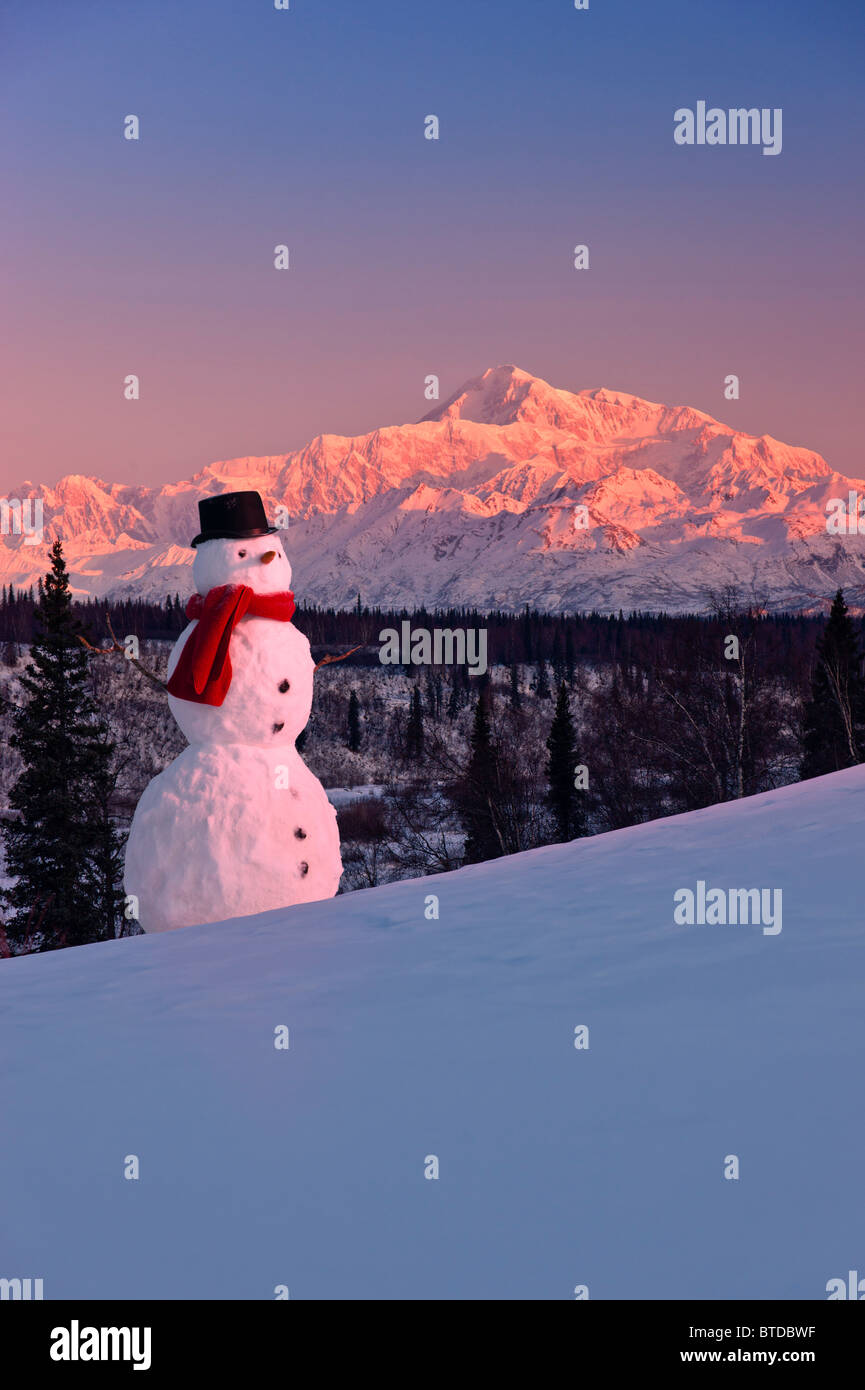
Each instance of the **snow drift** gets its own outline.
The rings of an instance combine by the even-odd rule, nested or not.
[[[400,883],[248,919],[0,963],[2,1276],[44,1278],[45,1297],[268,1299],[284,1284],[293,1299],[569,1299],[580,1284],[595,1298],[826,1298],[826,1283],[865,1261],[862,995],[865,967],[860,871],[865,822],[865,766],[757,797],[424,880]],[[781,889],[784,929],[770,936],[758,926],[675,926],[674,893],[703,881],[712,887]],[[123,1178],[128,1155],[140,1161],[138,1181]],[[724,1180],[729,1155],[739,1158],[739,1180]],[[588,1050],[573,1046],[578,1026],[589,1027]],[[279,1027],[289,1028],[289,1050],[273,1046]],[[423,1175],[433,1154],[441,1167],[437,1181]]]

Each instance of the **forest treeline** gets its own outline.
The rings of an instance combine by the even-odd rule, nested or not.
[[[705,612],[682,615],[636,612],[608,615],[593,612],[563,615],[549,614],[527,608],[518,613],[480,612],[468,608],[392,610],[357,605],[348,610],[299,604],[293,620],[309,639],[314,652],[356,650],[347,659],[349,666],[378,666],[381,632],[409,621],[414,629],[486,629],[489,665],[530,665],[542,659],[551,665],[555,675],[572,679],[576,663],[616,664],[624,669],[693,664],[700,661],[700,653],[726,635],[729,613],[746,611],[760,628],[760,663],[765,676],[782,678],[798,685],[809,677],[817,640],[825,623],[824,615],[766,614],[728,592],[719,598],[708,595]],[[74,600],[72,608],[83,631],[99,639],[107,635],[107,619],[119,636],[136,635],[140,641],[173,641],[186,625],[185,598],[175,593],[161,602],[141,600]],[[38,591],[0,587],[0,643],[23,647],[33,642]],[[852,619],[863,636],[863,618]]]

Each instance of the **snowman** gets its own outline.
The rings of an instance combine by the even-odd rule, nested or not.
[[[146,787],[135,811],[126,849],[125,891],[136,899],[139,923],[147,933],[218,921],[334,896],[342,872],[335,810],[294,746],[311,710],[314,665],[308,641],[290,621],[294,610],[290,565],[275,527],[269,526],[259,493],[245,490],[199,501],[200,532],[190,544],[196,550],[192,573],[195,592],[185,611],[192,620],[177,641],[169,660],[167,690],[172,713],[190,745]]]

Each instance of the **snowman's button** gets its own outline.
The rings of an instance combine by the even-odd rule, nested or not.
[[[301,840],[305,839],[307,834],[302,828],[296,828],[294,833],[295,837]]]
[[[308,863],[302,860],[299,865],[301,876],[304,876],[308,873],[309,867]]]
[[[276,734],[280,732],[284,727],[284,722],[273,723],[273,733]]]
[[[287,679],[283,679],[279,684],[278,689],[280,693],[287,693],[290,688],[290,683]]]

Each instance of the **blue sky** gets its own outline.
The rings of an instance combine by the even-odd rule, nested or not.
[[[581,13],[567,0],[411,4],[300,0],[281,13],[267,0],[5,3],[0,21],[0,162],[4,191],[3,316],[7,326],[0,403],[0,484],[76,471],[154,483],[187,475],[215,458],[289,451],[320,431],[353,433],[425,414],[424,377],[438,373],[444,395],[487,366],[510,360],[568,389],[604,385],[707,410],[739,428],[816,448],[841,470],[862,474],[857,427],[862,348],[861,192],[863,11],[851,3],[595,0]],[[754,148],[677,148],[672,139],[674,109],[697,104],[783,108],[783,153],[771,159]],[[122,398],[122,379],[140,374],[142,399],[132,406]],[[572,246],[590,245],[590,271],[572,270]],[[273,271],[273,246],[290,245],[291,271]],[[123,116],[140,116],[141,141],[122,140]],[[741,400],[723,400],[727,373],[741,376]],[[423,118],[439,115],[441,139],[423,140]]]

